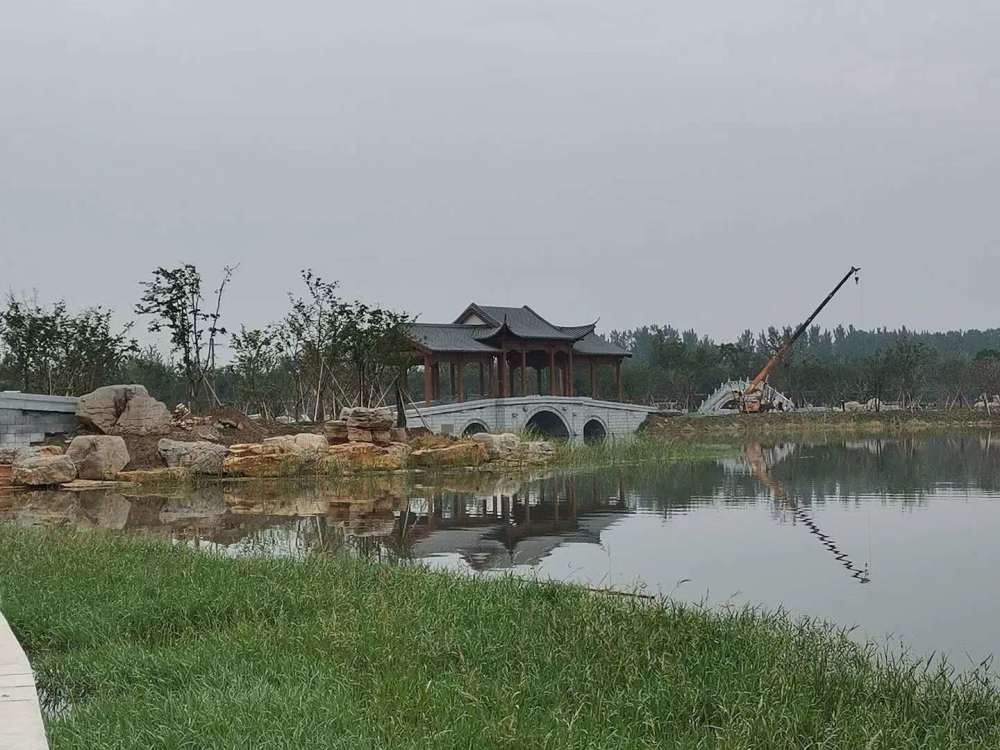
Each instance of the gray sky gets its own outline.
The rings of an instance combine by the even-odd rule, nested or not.
[[[951,0],[674,2],[670,0],[475,0],[264,2],[253,0],[38,1],[10,4],[0,20],[0,249],[5,287],[128,312],[140,293],[137,284],[155,265],[194,261],[213,282],[222,264],[240,262],[225,319],[260,324],[281,316],[303,266],[342,281],[345,294],[419,313],[425,321],[451,320],[471,299],[491,304],[528,304],[556,322],[579,323],[600,315],[603,329],[660,321],[721,337],[803,317],[853,262],[864,267],[862,290],[847,289],[820,321],[937,329],[1000,326],[997,282],[1000,277],[1000,2]]]

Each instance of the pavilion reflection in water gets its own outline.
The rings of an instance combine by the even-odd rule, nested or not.
[[[562,544],[601,544],[601,533],[636,508],[636,498],[628,495],[620,477],[589,475],[477,481],[481,486],[405,486],[390,482],[346,489],[335,485],[273,485],[266,491],[244,485],[209,484],[177,495],[132,494],[103,490],[77,492],[35,491],[0,497],[0,521],[23,526],[70,526],[80,529],[104,529],[167,538],[202,549],[213,549],[228,555],[260,554],[297,557],[322,552],[383,560],[411,560],[456,555],[475,571],[535,564]]]

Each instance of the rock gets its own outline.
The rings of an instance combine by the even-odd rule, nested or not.
[[[393,425],[393,414],[389,410],[363,407],[343,408],[340,415],[340,420],[344,421],[349,429],[353,428],[378,432],[388,431]]]
[[[397,443],[407,443],[409,440],[409,434],[406,427],[392,427],[390,430],[390,437],[392,442]]]
[[[403,469],[410,451],[409,446],[402,444],[394,444],[387,446],[381,446],[370,443],[347,443],[329,447],[326,465],[328,471],[337,470],[342,472],[365,471],[393,471]]]
[[[20,448],[14,450],[11,461],[41,455],[55,456],[64,454],[64,450],[61,446],[55,445],[34,445]]]
[[[223,471],[223,463],[229,450],[224,446],[205,441],[191,442],[184,442],[167,439],[161,439],[156,446],[160,455],[164,460],[168,467],[173,468],[179,467],[189,469],[193,474],[208,475],[221,475]]]
[[[171,430],[171,415],[164,404],[152,398],[142,385],[111,385],[99,388],[92,392],[81,397],[77,403],[76,414],[82,423],[105,434],[132,434],[136,435],[165,434]]]
[[[164,482],[171,482],[184,481],[190,477],[190,470],[179,467],[172,468],[160,467],[155,469],[123,471],[118,474],[117,480],[123,482],[129,482],[141,484],[154,484]]]
[[[15,484],[34,486],[45,486],[61,484],[72,481],[77,477],[77,471],[76,464],[66,455],[49,455],[41,454],[26,457],[21,459],[16,459],[11,468],[11,481]]]
[[[518,435],[511,433],[492,434],[490,433],[476,433],[469,438],[473,441],[482,444],[485,448],[490,459],[506,458],[516,453],[522,446],[522,440]]]
[[[488,457],[487,450],[482,443],[471,441],[463,441],[445,447],[416,450],[409,455],[409,464],[414,467],[435,468],[462,466],[477,466],[486,461]]]
[[[66,454],[76,465],[78,478],[96,480],[113,480],[129,463],[130,457],[124,440],[121,436],[103,435],[82,435],[74,438],[70,444]]]
[[[275,418],[276,423],[285,425],[294,424],[295,420],[291,417],[282,415]]]
[[[324,425],[324,432],[330,444],[344,443],[348,442],[348,428],[345,420],[329,420]]]
[[[549,460],[554,456],[555,450],[554,446],[549,441],[530,441],[524,443],[522,447],[522,454],[525,460],[532,463],[543,463]]]
[[[252,453],[240,455],[228,455],[223,462],[223,471],[225,475],[257,478],[278,477],[302,475],[315,472],[319,454],[296,454],[278,451],[269,453]]]
[[[386,445],[393,441],[390,429],[378,430],[372,430],[352,427],[348,425],[347,430],[348,442],[367,443],[373,443],[381,445]]]
[[[325,436],[312,433],[299,433],[294,435],[285,435],[267,438],[263,441],[263,445],[279,446],[280,452],[293,454],[316,453],[325,453],[329,445]]]
[[[845,412],[859,412],[863,411],[865,407],[860,402],[856,401],[848,401],[843,403],[843,408]]]
[[[181,423],[192,416],[192,412],[186,404],[180,403],[174,407],[172,414],[173,421],[177,423]]]

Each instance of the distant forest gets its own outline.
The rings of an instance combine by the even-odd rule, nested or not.
[[[0,388],[75,396],[109,383],[139,383],[170,406],[184,401],[194,409],[225,405],[268,416],[290,415],[321,419],[345,405],[395,404],[397,385],[421,400],[422,377],[413,369],[401,378],[410,360],[406,338],[407,315],[341,297],[338,284],[303,270],[297,289],[289,292],[287,314],[267,325],[255,329],[225,319],[225,293],[238,279],[235,267],[226,268],[210,284],[193,265],[154,269],[148,279],[137,284],[133,312],[140,325],[170,340],[166,349],[138,345],[133,324],[113,326],[111,310],[95,307],[72,311],[62,300],[50,304],[12,295],[0,304]],[[986,394],[1000,394],[1000,328],[936,333],[881,329],[867,331],[839,326],[831,331],[815,327],[805,332],[783,364],[774,372],[770,382],[798,404],[839,405],[848,400],[867,401],[873,398],[910,405],[969,405]],[[691,410],[725,381],[752,378],[792,330],[788,328],[744,333],[734,342],[722,343],[664,324],[612,332],[606,337],[632,352],[623,369],[626,399],[642,403],[668,403]],[[588,393],[588,375],[582,366],[576,374],[577,393]],[[613,393],[609,368],[602,368],[602,393]]]
[[[839,405],[848,400],[866,401],[873,398],[910,405],[969,405],[986,393],[992,396],[1000,392],[1000,329],[916,333],[905,328],[864,330],[840,326],[830,330],[815,326],[804,333],[782,365],[773,373],[770,382],[800,405]],[[608,338],[630,350],[633,355],[623,369],[628,399],[640,402],[674,402],[681,408],[694,408],[724,381],[753,377],[793,329],[772,327],[756,334],[748,330],[732,343],[718,343],[691,330],[681,332],[669,326],[653,325],[611,333]]]

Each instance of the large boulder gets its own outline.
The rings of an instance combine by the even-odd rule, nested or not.
[[[313,453],[325,453],[329,444],[325,435],[310,433],[300,433],[293,435],[284,435],[264,439],[263,446],[278,446],[279,452],[299,455]]]
[[[158,452],[169,468],[187,468],[194,474],[213,475],[221,475],[223,471],[223,466],[228,450],[225,446],[206,441],[189,442],[177,441],[164,438],[159,441],[157,445]]]
[[[346,443],[329,447],[328,457],[325,463],[328,471],[336,471],[348,473],[358,471],[391,471],[403,469],[410,451],[409,446],[402,444],[394,444],[387,446],[381,446],[370,443]]]
[[[517,453],[522,445],[522,440],[518,435],[511,433],[492,434],[483,432],[472,435],[470,439],[475,442],[482,444],[491,460],[509,457]]]
[[[62,484],[73,481],[77,476],[77,466],[67,455],[52,455],[40,454],[17,459],[13,463],[11,469],[11,481],[15,484],[31,486],[46,486]]]
[[[74,438],[68,447],[66,455],[76,464],[78,477],[82,479],[99,480],[113,480],[129,463],[130,457],[124,440],[121,436],[101,435],[82,435]]]
[[[76,415],[83,424],[106,434],[125,434],[134,435],[167,434],[171,428],[171,415],[166,406],[149,395],[145,387],[138,385],[111,385],[102,387],[81,397],[77,404]]]
[[[444,447],[415,450],[409,455],[409,465],[413,467],[434,468],[443,468],[465,466],[478,466],[487,460],[488,454],[483,444],[469,440],[456,443]]]

